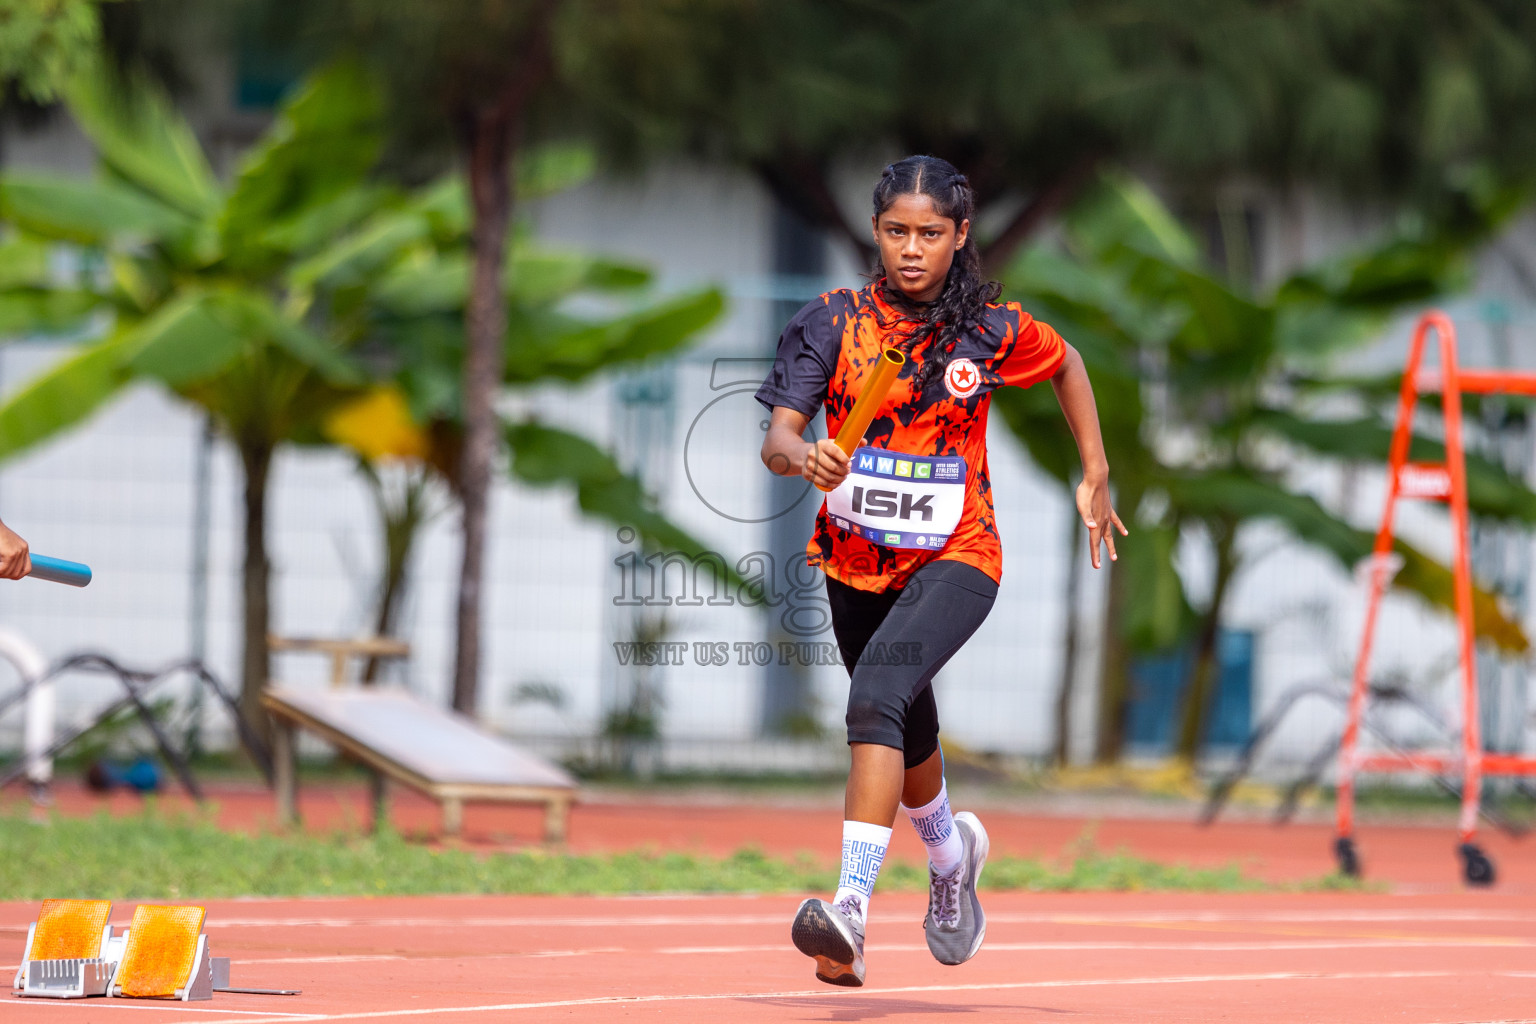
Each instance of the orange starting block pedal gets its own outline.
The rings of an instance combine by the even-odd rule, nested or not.
[[[105,994],[118,958],[121,939],[114,941],[110,924],[111,900],[52,899],[44,901],[38,920],[30,924],[21,964],[12,985],[24,996],[55,998],[79,998]]]
[[[137,906],[128,932],[124,950],[108,992],[112,996],[174,999],[184,1001],[211,999],[214,987],[213,966],[207,950],[207,937],[203,931],[205,912],[203,907],[147,905]]]
[[[22,963],[13,983],[19,995],[58,998],[97,996],[170,999],[187,1001],[211,999],[214,991],[270,995],[298,995],[300,990],[240,988],[230,986],[230,959],[210,957],[204,928],[205,908],[196,906],[139,905],[125,934],[114,937],[109,922],[112,904],[105,900],[46,900],[37,921],[29,927]]]

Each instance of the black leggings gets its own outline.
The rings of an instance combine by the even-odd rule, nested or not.
[[[938,749],[939,725],[931,682],[939,670],[981,626],[996,599],[997,584],[981,570],[959,561],[936,559],[919,568],[902,587],[872,593],[826,578],[834,633],[851,682],[846,722],[849,742],[873,743],[902,750],[907,769],[923,763]]]

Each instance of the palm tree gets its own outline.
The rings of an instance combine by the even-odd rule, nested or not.
[[[58,0],[49,4],[29,3],[10,4],[0,11],[0,98],[12,91],[23,101],[40,104],[53,102],[61,86],[79,65],[93,58],[100,44],[101,28],[98,12],[99,0]]]
[[[20,173],[0,177],[0,218],[8,228],[0,252],[0,326],[8,331],[106,326],[100,337],[29,383],[0,408],[0,458],[13,456],[83,421],[130,381],[151,380],[208,412],[240,454],[244,477],[242,706],[253,726],[266,729],[258,698],[268,675],[270,565],[265,521],[269,471],[280,444],[321,442],[329,418],[384,385],[404,388],[421,423],[442,439],[462,434],[455,381],[462,371],[469,272],[470,205],[461,184],[451,178],[407,191],[372,177],[381,142],[382,101],[374,79],[352,64],[335,64],[315,74],[293,93],[227,186],[216,181],[191,130],[156,90],[93,66],[63,90],[69,109],[97,149],[104,173],[93,181]],[[712,289],[656,303],[639,290],[644,271],[576,254],[545,253],[518,242],[510,262],[521,271],[517,284],[501,279],[502,300],[518,313],[504,337],[511,383],[583,378],[615,363],[648,358],[680,346],[720,311],[722,298]],[[703,548],[660,516],[637,483],[602,461],[604,453],[573,435],[521,422],[508,428],[516,452],[586,445],[586,461],[525,473],[540,482],[574,482],[581,494],[603,488],[604,501],[582,500],[592,513],[637,525],[651,541]],[[635,296],[621,314],[599,322],[564,313],[562,300],[593,291]],[[555,181],[573,158],[559,154],[529,164],[532,178]],[[437,466],[462,494],[456,444],[440,443]],[[61,282],[50,269],[50,253],[74,253],[78,270]]]
[[[1133,537],[1111,574],[1096,756],[1113,761],[1121,749],[1127,674],[1131,652],[1160,649],[1193,639],[1194,654],[1176,753],[1191,761],[1198,751],[1215,681],[1217,632],[1229,586],[1243,566],[1239,534],[1248,524],[1267,521],[1350,568],[1371,552],[1373,535],[1357,528],[1288,483],[1295,460],[1385,459],[1390,428],[1384,420],[1392,381],[1341,381],[1328,372],[1328,359],[1377,334],[1392,309],[1428,298],[1455,283],[1462,256],[1518,205],[1519,193],[1491,192],[1434,231],[1392,239],[1382,246],[1292,276],[1259,295],[1204,268],[1196,244],[1147,188],[1125,176],[1109,176],[1066,217],[1064,251],[1040,246],[1027,252],[1007,275],[1008,286],[1081,349],[1095,383],[1121,509],[1130,514]],[[1047,393],[999,392],[998,407],[1037,463],[1065,486],[1071,478],[1070,441]],[[1468,458],[1470,502],[1477,513],[1536,524],[1536,494],[1487,460]],[[1196,613],[1173,564],[1175,545],[1188,527],[1200,527],[1213,554],[1209,602]],[[1441,607],[1452,608],[1449,569],[1399,540],[1405,563],[1395,585]],[[1525,632],[1499,608],[1493,593],[1477,590],[1478,632],[1507,650],[1527,650]],[[1365,414],[1349,421],[1309,417],[1309,399],[1321,392],[1349,397]],[[1418,450],[1428,458],[1434,442],[1420,438]]]

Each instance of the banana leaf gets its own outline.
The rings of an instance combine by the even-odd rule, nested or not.
[[[284,254],[315,253],[336,239],[353,231],[363,222],[392,206],[402,206],[402,197],[397,187],[381,184],[359,184],[325,200],[306,203],[296,211],[259,228],[257,243],[263,248]]]
[[[1371,462],[1385,467],[1393,430],[1379,421],[1367,419],[1337,420],[1309,420],[1283,410],[1267,409],[1255,416],[1253,425],[1269,430],[1318,454]],[[1536,524],[1536,494],[1519,479],[1488,459],[1474,453],[1465,453],[1469,510],[1476,514],[1528,524]],[[1415,436],[1410,445],[1410,460],[1425,462],[1443,462],[1446,456],[1444,445],[1434,439]]]
[[[220,204],[221,191],[192,129],[159,91],[143,80],[125,83],[103,60],[97,60],[69,81],[63,92],[71,114],[89,138],[103,162],[123,178],[167,204],[196,219],[209,219]]]
[[[118,392],[131,379],[124,358],[124,349],[135,341],[130,333],[119,333],[85,348],[34,378],[0,404],[0,461],[11,459],[83,421]]]
[[[628,526],[635,529],[647,548],[679,553],[708,568],[713,576],[730,590],[739,593],[747,581],[712,550],[656,510],[656,503],[637,479],[623,472],[610,454],[580,436],[532,421],[504,423],[504,436],[512,455],[511,472],[521,480],[539,486],[566,485],[575,487],[578,504],[584,513],[617,526]]]
[[[652,276],[640,267],[581,254],[554,252],[523,244],[512,249],[505,274],[508,300],[516,306],[535,307],[552,305],[579,292],[625,292],[648,285]],[[372,288],[372,294],[389,312],[402,317],[461,312],[467,300],[470,267],[468,256],[462,253],[440,254],[419,251],[411,253],[384,273]]]
[[[29,288],[0,292],[0,337],[8,337],[36,332],[58,334],[77,330],[85,324],[91,315],[103,306],[102,298],[94,293],[78,290]]]
[[[542,198],[572,189],[591,180],[597,170],[597,157],[592,145],[578,142],[550,142],[530,146],[522,151],[514,169],[515,191],[520,200]]]
[[[400,258],[403,252],[412,246],[426,241],[431,227],[423,216],[409,211],[385,211],[370,219],[325,249],[296,264],[286,276],[291,287],[305,292],[320,288],[342,288],[368,285],[373,275]]]
[[[16,237],[0,243],[0,289],[48,287],[52,283],[53,277],[50,266],[50,245],[34,238]]]
[[[254,289],[227,288],[216,294],[216,306],[221,318],[245,336],[270,342],[334,387],[353,388],[363,386],[369,374],[334,343],[314,333],[301,323],[289,318],[277,309],[270,294]]]
[[[1180,267],[1195,267],[1199,260],[1199,249],[1188,233],[1147,186],[1128,174],[1112,172],[1103,175],[1088,196],[1069,212],[1072,233],[1095,252],[1117,251],[1148,257]]]
[[[1310,496],[1292,493],[1273,483],[1248,474],[1226,472],[1187,476],[1166,482],[1167,489],[1176,506],[1191,513],[1233,515],[1245,520],[1271,520],[1304,542],[1331,553],[1343,568],[1350,571],[1373,551],[1374,534],[1363,531],[1332,515]],[[1455,612],[1452,571],[1399,539],[1394,548],[1406,561],[1394,582],[1395,588],[1416,594],[1430,604]],[[1531,645],[1521,624],[1505,613],[1496,594],[1474,583],[1474,621],[1477,634],[1490,640],[1507,652],[1524,653]]]
[[[185,214],[136,189],[106,180],[91,181],[50,176],[11,174],[0,181],[0,217],[30,232],[55,240],[92,245],[137,238],[159,240],[188,233],[195,224]]]
[[[382,146],[382,103],[376,83],[356,66],[342,61],[310,77],[282,106],[271,129],[243,159],[219,221],[225,249],[234,255],[250,252],[250,243],[270,238],[266,229],[271,223],[295,217],[362,184],[376,162]]]
[[[1136,543],[1121,543],[1113,571],[1125,575],[1125,620],[1117,625],[1134,649],[1146,651],[1165,650],[1175,645],[1195,627],[1198,617],[1188,600],[1179,574],[1172,561],[1179,539],[1178,525],[1135,522],[1130,525]]]
[[[510,316],[507,356],[507,382],[522,383],[552,377],[572,381],[583,379],[609,367],[642,360],[672,351],[691,341],[694,334],[714,321],[723,309],[723,298],[719,290],[711,289],[680,297],[604,323],[561,326],[559,318],[551,316]]]
[[[174,388],[212,377],[235,361],[247,343],[247,338],[225,318],[218,315],[214,298],[207,292],[190,292],[174,300],[127,332],[124,350],[124,367],[134,374],[154,378]]]

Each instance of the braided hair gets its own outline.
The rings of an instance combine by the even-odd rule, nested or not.
[[[931,382],[941,378],[960,336],[970,327],[981,325],[986,305],[1001,296],[1001,283],[985,278],[981,258],[972,235],[955,254],[939,298],[919,313],[916,325],[897,346],[909,357],[916,347],[926,342],[924,362],[913,383],[920,393]],[[958,229],[963,221],[974,218],[975,198],[966,176],[945,160],[933,156],[915,155],[886,166],[873,192],[873,208],[876,219],[902,195],[927,195],[939,215],[952,220]],[[910,307],[901,295],[886,282],[887,272],[877,253],[872,278],[893,297]]]

